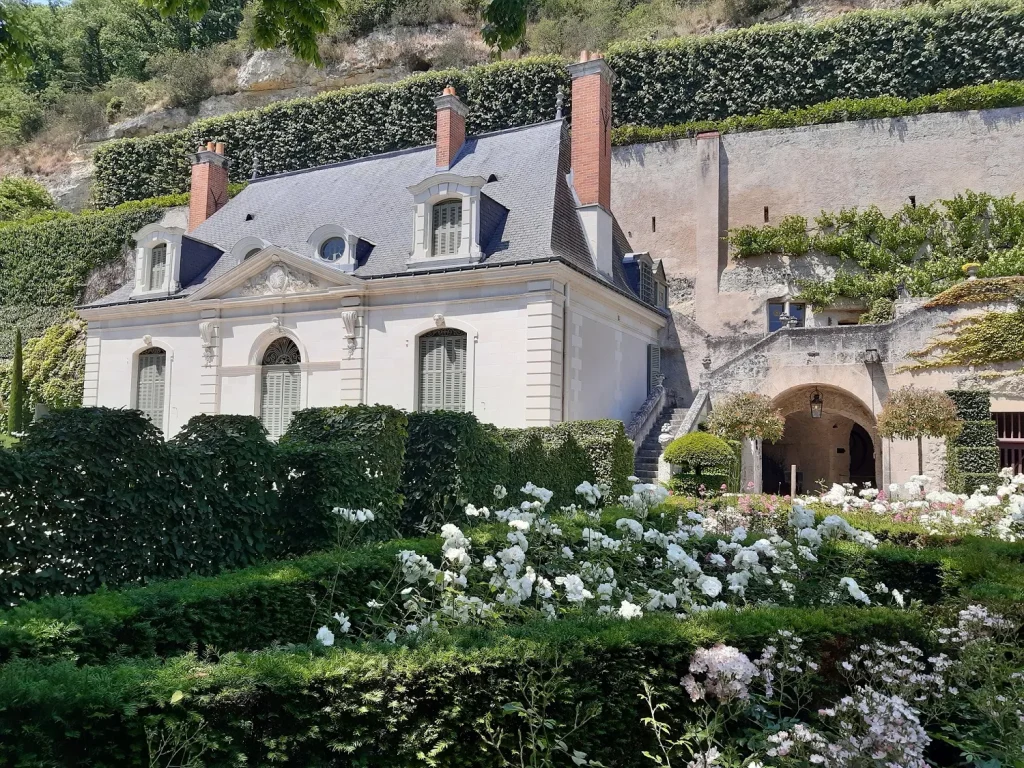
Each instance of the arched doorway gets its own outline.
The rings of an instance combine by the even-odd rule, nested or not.
[[[260,418],[271,439],[278,439],[284,434],[294,413],[300,406],[301,375],[299,365],[302,357],[297,346],[289,337],[280,337],[272,342],[265,351],[261,361]]]
[[[765,442],[762,448],[762,487],[766,493],[789,493],[791,467],[796,466],[797,493],[815,493],[836,483],[870,484],[875,487],[880,476],[881,452],[873,414],[857,397],[837,387],[822,385],[807,385],[794,388],[775,398],[773,404],[780,409],[786,421],[784,437],[776,443]],[[821,406],[820,411],[811,408],[815,393],[820,396]]]

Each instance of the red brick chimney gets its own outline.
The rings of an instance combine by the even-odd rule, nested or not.
[[[231,160],[224,155],[225,145],[221,142],[215,143],[211,141],[190,156],[192,165],[188,231],[192,231],[224,206],[228,199],[228,172]]]
[[[596,267],[602,274],[611,279],[612,273],[612,227],[610,194],[611,180],[611,89],[615,76],[600,54],[582,51],[579,62],[568,67],[572,82],[571,148],[572,183],[579,205],[578,209]]]
[[[458,97],[454,88],[449,85],[444,89],[443,94],[435,99],[437,135],[436,150],[436,166],[440,168],[449,169],[456,158],[465,141],[465,120],[468,110]]]

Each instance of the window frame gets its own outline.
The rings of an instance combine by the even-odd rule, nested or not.
[[[460,412],[471,412],[470,341],[469,335],[465,330],[445,327],[422,333],[416,338],[416,400],[415,404],[417,412],[429,412],[437,410],[450,410]],[[425,368],[426,356],[432,351],[423,348],[436,339],[442,339],[440,345],[434,345],[441,349],[440,394],[440,405],[427,409],[425,403]],[[461,407],[448,407],[455,403],[447,401],[449,346],[456,354],[461,351],[461,387],[458,382],[459,372],[455,370],[456,383],[453,388],[461,389]],[[461,350],[456,347],[461,346]]]
[[[276,441],[286,432],[294,413],[303,407],[304,384],[302,351],[297,341],[288,335],[280,335],[268,342],[259,357],[258,372],[256,378],[256,403],[255,414],[268,433],[268,438]],[[267,423],[264,410],[267,405],[267,383],[270,379],[270,374],[280,373],[292,375],[295,389],[294,405],[287,419],[282,419],[279,434],[275,434],[271,424]],[[275,345],[292,347],[295,357],[295,362],[267,362],[268,356],[275,349]],[[282,408],[284,408],[284,394],[282,390]],[[282,377],[282,387],[285,382]]]
[[[132,408],[141,411],[146,418],[164,434],[168,412],[170,368],[171,355],[166,347],[154,344],[139,350],[134,356],[132,398]],[[154,419],[156,413],[142,407],[141,398],[143,382],[143,363],[157,357],[162,357],[163,363],[161,374],[161,402],[159,414],[159,420]]]
[[[463,232],[463,199],[450,197],[432,203],[430,207],[430,243],[429,254],[431,258],[457,258],[461,251]],[[440,226],[437,220],[439,212],[446,209],[457,212],[457,221],[449,221],[445,234],[446,238],[454,235],[455,239],[454,248],[440,253],[438,246],[438,234],[440,230]]]
[[[807,315],[807,303],[802,301],[787,300],[771,300],[766,303],[768,333],[773,333],[784,328],[790,326],[779,324],[776,328],[772,328],[773,322],[778,319],[772,317],[772,308],[778,306],[782,308],[780,314],[791,314],[791,307],[800,307],[800,314],[798,322],[795,327],[800,328],[806,327]]]
[[[323,240],[318,247],[317,252],[319,259],[324,262],[330,264],[335,264],[346,259],[350,247],[346,237],[339,235],[331,235]],[[328,258],[325,254],[325,248],[329,245],[329,243],[341,242],[341,252],[337,254],[334,258]]]

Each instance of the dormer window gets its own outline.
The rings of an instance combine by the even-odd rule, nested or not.
[[[180,289],[182,238],[185,230],[153,224],[136,233],[135,285],[132,296],[169,295]]]
[[[434,205],[432,209],[432,255],[453,257],[458,255],[461,243],[462,229],[462,210],[463,206],[461,200],[446,200]]]
[[[163,288],[165,282],[167,267],[167,247],[166,243],[161,243],[152,247],[150,255],[150,260],[147,286],[147,290],[159,290]]]
[[[655,299],[654,280],[653,269],[651,265],[642,261],[640,264],[640,295],[641,301],[650,304],[655,304]]]
[[[319,249],[319,255],[322,260],[333,263],[338,261],[344,256],[346,249],[346,243],[344,238],[335,236],[329,238],[322,243]]]

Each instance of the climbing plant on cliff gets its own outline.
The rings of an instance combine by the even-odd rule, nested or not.
[[[69,312],[58,322],[46,329],[42,336],[28,340],[24,345],[21,380],[21,396],[24,412],[30,412],[36,404],[42,404],[51,410],[80,406],[82,402],[86,332],[86,323],[75,314]],[[0,394],[6,402],[13,403],[13,396],[16,362],[0,363]]]
[[[835,257],[841,265],[831,279],[798,280],[801,296],[817,307],[829,306],[842,297],[862,300],[872,311],[868,318],[875,321],[890,319],[891,301],[898,298],[901,287],[912,296],[933,296],[963,281],[962,266],[974,262],[980,264],[979,273],[982,278],[1024,274],[1024,203],[1011,196],[999,197],[969,190],[953,198],[922,205],[908,204],[888,216],[875,206],[820,213],[808,238],[808,248],[778,247],[782,243],[797,236],[796,223],[772,228],[741,228],[729,233],[735,255],[748,258],[761,254],[782,252],[795,257],[803,251],[811,255]],[[767,231],[761,236],[751,229]]]
[[[918,452],[918,475],[923,474],[923,437],[955,438],[962,430],[962,423],[958,416],[955,404],[949,396],[936,390],[918,388],[910,385],[891,391],[878,418],[878,432],[884,438],[916,439]]]
[[[1024,307],[1020,307],[1010,312],[990,311],[951,321],[938,326],[941,335],[923,349],[909,354],[917,362],[907,367],[910,371],[947,367],[988,365],[1024,361]],[[988,377],[997,377],[1001,375],[997,372],[989,372]]]

